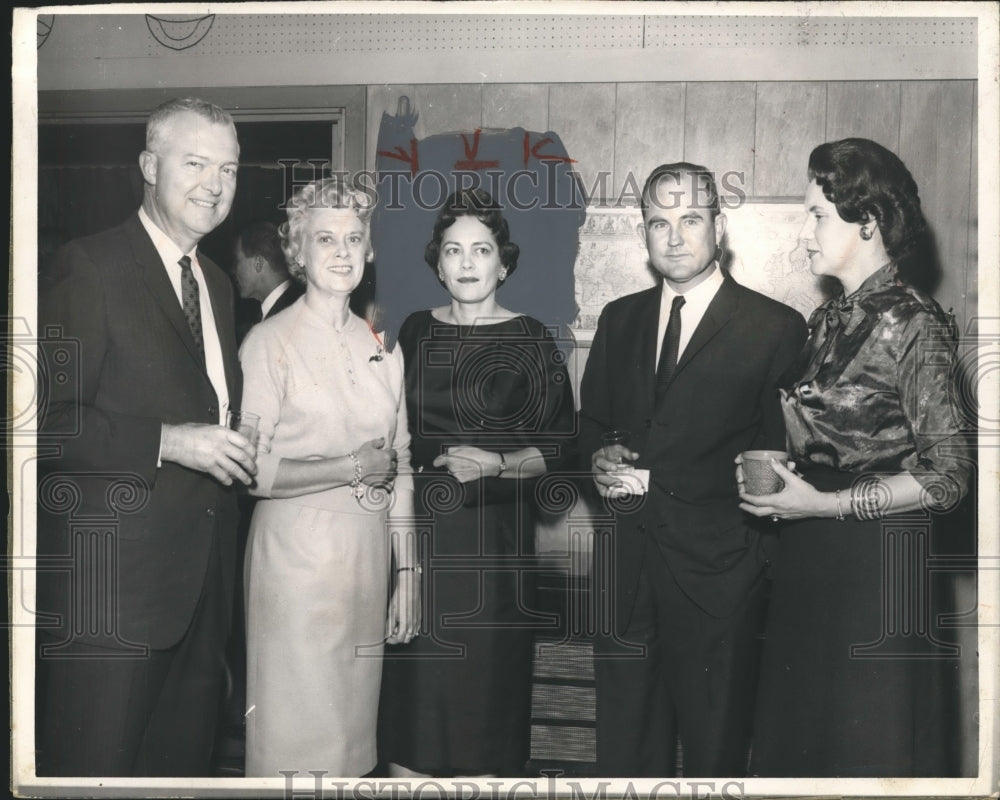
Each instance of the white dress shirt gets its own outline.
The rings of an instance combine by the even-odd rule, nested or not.
[[[265,319],[272,308],[279,298],[290,285],[292,280],[286,279],[268,294],[261,304],[261,320]]]
[[[206,369],[208,376],[218,398],[219,424],[225,424],[226,416],[229,406],[229,398],[220,341],[210,297],[203,273],[197,260],[195,247],[188,255],[191,259],[192,271],[198,285]],[[139,218],[150,237],[163,263],[175,292],[179,304],[183,307],[182,292],[182,272],[179,261],[184,254],[180,249],[149,217],[140,207]]]
[[[681,307],[681,329],[678,352],[678,362],[709,305],[724,281],[724,277],[716,261],[709,276],[696,286],[683,293],[676,292],[663,280],[658,327],[656,357],[654,364],[658,364],[664,335],[669,319],[673,298],[682,293],[686,303]]]

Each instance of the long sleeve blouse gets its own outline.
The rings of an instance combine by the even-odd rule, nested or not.
[[[958,393],[956,335],[953,322],[930,296],[898,281],[891,263],[873,274],[852,295],[835,297],[817,309],[809,319],[810,334],[795,374],[800,376],[793,386],[781,390],[790,454],[800,468],[821,466],[852,473],[909,473],[929,491],[965,491],[973,471],[968,414]]]

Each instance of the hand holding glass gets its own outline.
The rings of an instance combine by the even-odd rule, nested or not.
[[[787,452],[767,450],[754,450],[741,453],[741,463],[744,479],[744,484],[746,493],[753,496],[774,494],[783,491],[785,484],[772,467],[771,462],[772,458],[784,466],[788,465],[789,456]]]
[[[630,435],[629,431],[623,430],[613,430],[605,433],[602,438],[604,449],[604,454],[607,459],[621,465],[625,464],[622,449],[627,451],[630,439]],[[623,448],[615,450],[616,446]]]
[[[250,442],[253,447],[257,446],[259,437],[258,428],[260,417],[255,413],[231,409],[227,412],[226,423],[226,427],[240,433]]]

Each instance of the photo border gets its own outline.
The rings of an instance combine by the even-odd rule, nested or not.
[[[166,13],[483,14],[661,14],[741,16],[974,17],[978,18],[978,218],[979,338],[987,353],[1000,345],[998,197],[1000,151],[998,89],[998,6],[991,2],[870,3],[604,3],[366,3],[345,2],[270,4],[124,4],[15,9],[13,21],[12,255],[11,313],[8,319],[8,345],[25,365],[37,364],[37,155],[37,68],[36,27],[39,14],[140,13],[155,11]],[[660,784],[659,797],[818,795],[865,796],[985,796],[997,793],[1000,758],[997,725],[1000,690],[1000,667],[997,660],[1000,593],[997,523],[999,445],[996,431],[980,432],[979,531],[979,653],[980,775],[973,779],[745,779],[711,781],[694,779],[617,781],[604,785],[604,796],[646,796]],[[27,428],[10,437],[7,455],[12,492],[12,534],[9,554],[12,740],[12,781],[21,796],[54,797],[85,796],[127,797],[192,795],[202,797],[287,796],[285,782],[277,779],[40,779],[33,776],[34,727],[33,714],[34,633],[29,611],[16,600],[33,595],[34,509],[35,466],[39,451]],[[538,780],[430,781],[469,796],[475,786],[483,797],[598,796],[602,780],[547,778]],[[408,782],[386,779],[328,780],[323,783],[323,796],[435,796],[431,785],[422,790]],[[30,369],[15,370],[9,392],[8,425],[33,408],[39,390]],[[1000,408],[996,373],[980,375],[979,398],[982,409]],[[297,797],[309,796],[314,779],[304,777],[293,785]],[[617,81],[614,73],[600,73],[600,81]]]

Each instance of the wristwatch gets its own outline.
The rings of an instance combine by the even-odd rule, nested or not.
[[[496,477],[500,478],[506,470],[507,466],[504,454],[500,453],[500,462],[497,475]]]

